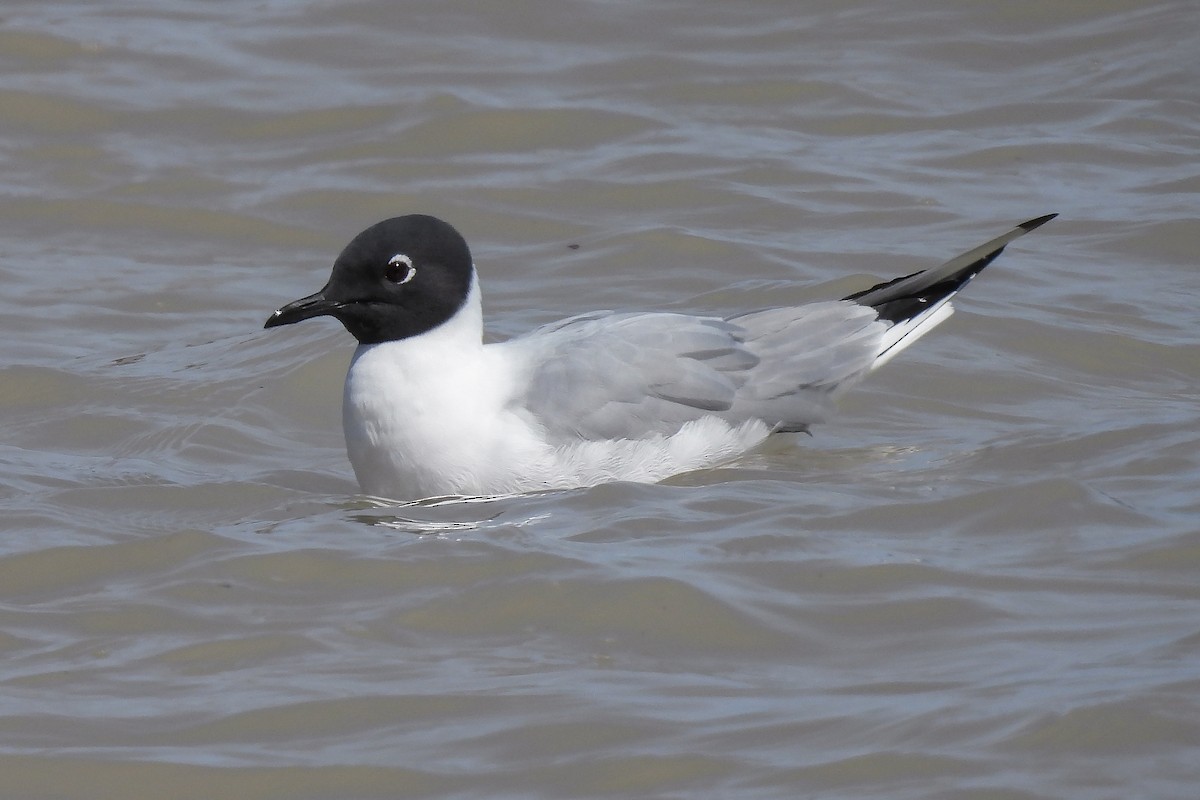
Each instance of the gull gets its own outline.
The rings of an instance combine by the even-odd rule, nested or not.
[[[507,495],[620,481],[655,482],[679,473],[727,463],[778,432],[802,432],[830,417],[838,396],[951,316],[951,299],[1014,240],[1057,216],[1037,217],[939,266],[887,281],[837,300],[752,311],[727,317],[664,312],[592,312],[552,323],[506,341],[484,344],[479,280],[467,242],[450,224],[429,215],[412,214],[383,220],[355,236],[335,260],[329,282],[318,292],[277,309],[264,324],[267,329],[321,316],[334,316],[358,342],[343,387],[343,424],[348,456],[364,494],[401,501],[435,497]]]

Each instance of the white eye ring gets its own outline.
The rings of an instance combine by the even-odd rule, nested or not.
[[[410,258],[403,254],[396,254],[391,257],[388,262],[388,268],[385,273],[385,277],[394,284],[400,285],[405,284],[412,280],[415,276],[417,271]]]

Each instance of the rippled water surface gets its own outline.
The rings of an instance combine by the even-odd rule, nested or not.
[[[0,797],[22,798],[1194,798],[1200,778],[1200,334],[1200,7],[1190,2],[600,2],[71,2],[15,0],[0,11],[1,461],[0,486]],[[374,220],[416,210],[450,219],[472,241],[495,337],[594,307],[726,312],[833,297],[937,262],[1043,212],[1062,217],[1016,244],[964,295],[955,318],[845,399],[840,417],[808,437],[776,441],[732,466],[668,480],[495,500],[386,506],[358,496],[340,441],[340,386],[352,341],[332,320],[262,332],[269,311],[320,286],[341,244]]]

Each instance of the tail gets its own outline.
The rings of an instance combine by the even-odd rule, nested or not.
[[[1053,219],[1058,214],[1050,214],[1024,222],[1005,234],[960,255],[940,266],[882,283],[844,298],[875,309],[879,319],[893,323],[884,338],[883,346],[871,369],[876,369],[951,316],[953,309],[950,299],[1001,254],[1007,244]]]

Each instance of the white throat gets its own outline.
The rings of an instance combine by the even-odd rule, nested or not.
[[[453,453],[446,452],[445,440],[458,427],[469,426],[470,420],[491,411],[481,373],[483,323],[480,291],[474,272],[466,302],[451,319],[426,332],[403,340],[358,346],[346,377],[343,399],[343,423],[348,455],[363,490],[369,494],[398,498],[421,495],[438,471],[439,463],[453,459]]]

